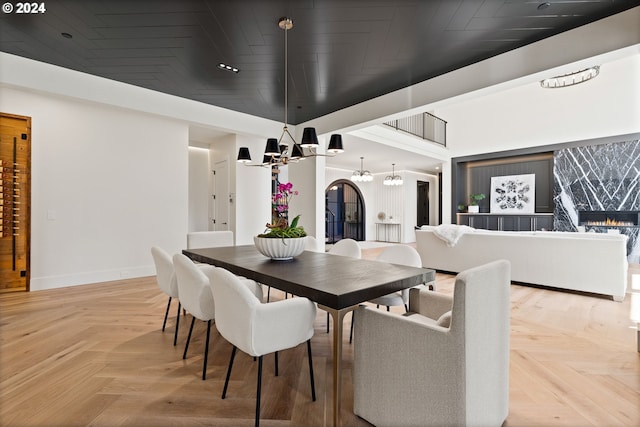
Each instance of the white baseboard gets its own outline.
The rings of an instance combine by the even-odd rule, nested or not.
[[[32,277],[30,281],[30,291],[43,290],[105,282],[133,278],[151,276],[156,275],[155,268],[152,264],[147,266],[130,267],[114,270],[100,271],[76,273],[67,275],[40,277]]]

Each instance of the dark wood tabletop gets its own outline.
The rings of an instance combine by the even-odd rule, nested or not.
[[[183,254],[195,261],[205,263],[224,268],[234,273],[292,294],[306,297],[317,303],[333,309],[340,310],[390,293],[435,280],[435,271],[430,269],[410,267],[370,260],[357,259],[325,253],[306,251],[289,261],[274,261],[259,253],[253,245],[183,250]]]

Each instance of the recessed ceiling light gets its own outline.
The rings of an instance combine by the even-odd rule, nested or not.
[[[238,68],[223,63],[219,63],[218,68],[222,69],[223,70],[232,72],[237,73],[240,71]]]

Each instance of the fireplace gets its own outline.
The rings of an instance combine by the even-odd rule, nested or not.
[[[639,227],[639,221],[640,211],[579,211],[579,225],[584,226],[624,227]]]

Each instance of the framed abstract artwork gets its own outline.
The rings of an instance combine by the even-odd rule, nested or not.
[[[535,174],[524,174],[522,175],[498,176],[491,178],[490,209],[490,213],[535,213]]]

